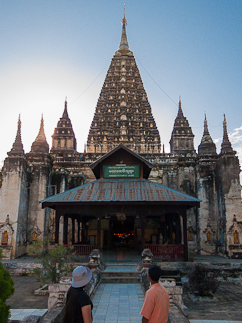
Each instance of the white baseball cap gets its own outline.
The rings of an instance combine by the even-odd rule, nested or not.
[[[72,287],[77,288],[85,286],[91,279],[92,278],[92,274],[91,270],[87,267],[81,266],[77,266],[72,273]]]

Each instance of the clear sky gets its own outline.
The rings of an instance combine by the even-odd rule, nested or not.
[[[25,152],[29,152],[32,144],[38,133],[42,112],[44,116],[46,138],[51,148],[52,135],[59,119],[63,113],[65,97],[67,96],[69,114],[77,140],[77,151],[83,152],[100,91],[113,55],[119,46],[121,35],[121,23],[124,1],[118,0],[1,0],[0,5],[0,38],[1,42],[0,61],[1,120],[0,125],[0,161],[3,162],[15,139],[17,127],[18,115],[21,114],[22,128],[22,140]],[[192,127],[195,138],[194,142],[196,151],[203,133],[204,114],[206,112],[210,134],[217,145],[218,154],[221,146],[223,113],[226,115],[229,135],[234,149],[237,150],[242,165],[242,4],[242,0],[125,0],[129,47],[134,53],[161,137],[161,142],[165,144],[165,151],[170,152],[169,141],[178,109],[177,105],[180,94],[184,114]]]

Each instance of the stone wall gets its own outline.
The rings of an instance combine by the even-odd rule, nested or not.
[[[12,228],[13,231],[9,243],[12,247],[11,252],[11,258],[19,256],[26,251],[27,236],[26,238],[27,226],[28,202],[27,169],[27,165],[25,157],[9,157],[5,159],[3,170],[2,192],[1,196],[0,209],[0,222],[4,223],[5,220],[8,214],[9,216],[9,224]]]

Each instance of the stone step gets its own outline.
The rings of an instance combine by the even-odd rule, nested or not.
[[[108,284],[108,283],[117,284],[135,284],[140,283],[140,277],[138,276],[134,277],[124,276],[106,277],[101,276],[101,283]]]
[[[126,276],[131,277],[140,277],[140,273],[138,272],[121,272],[105,271],[102,273],[102,277],[117,277],[119,276],[128,277]]]

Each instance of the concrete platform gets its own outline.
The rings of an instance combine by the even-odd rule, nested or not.
[[[32,315],[40,317],[44,315],[47,311],[49,309],[11,309],[10,311],[11,315],[10,317],[10,321],[19,321],[24,319],[24,317]]]

